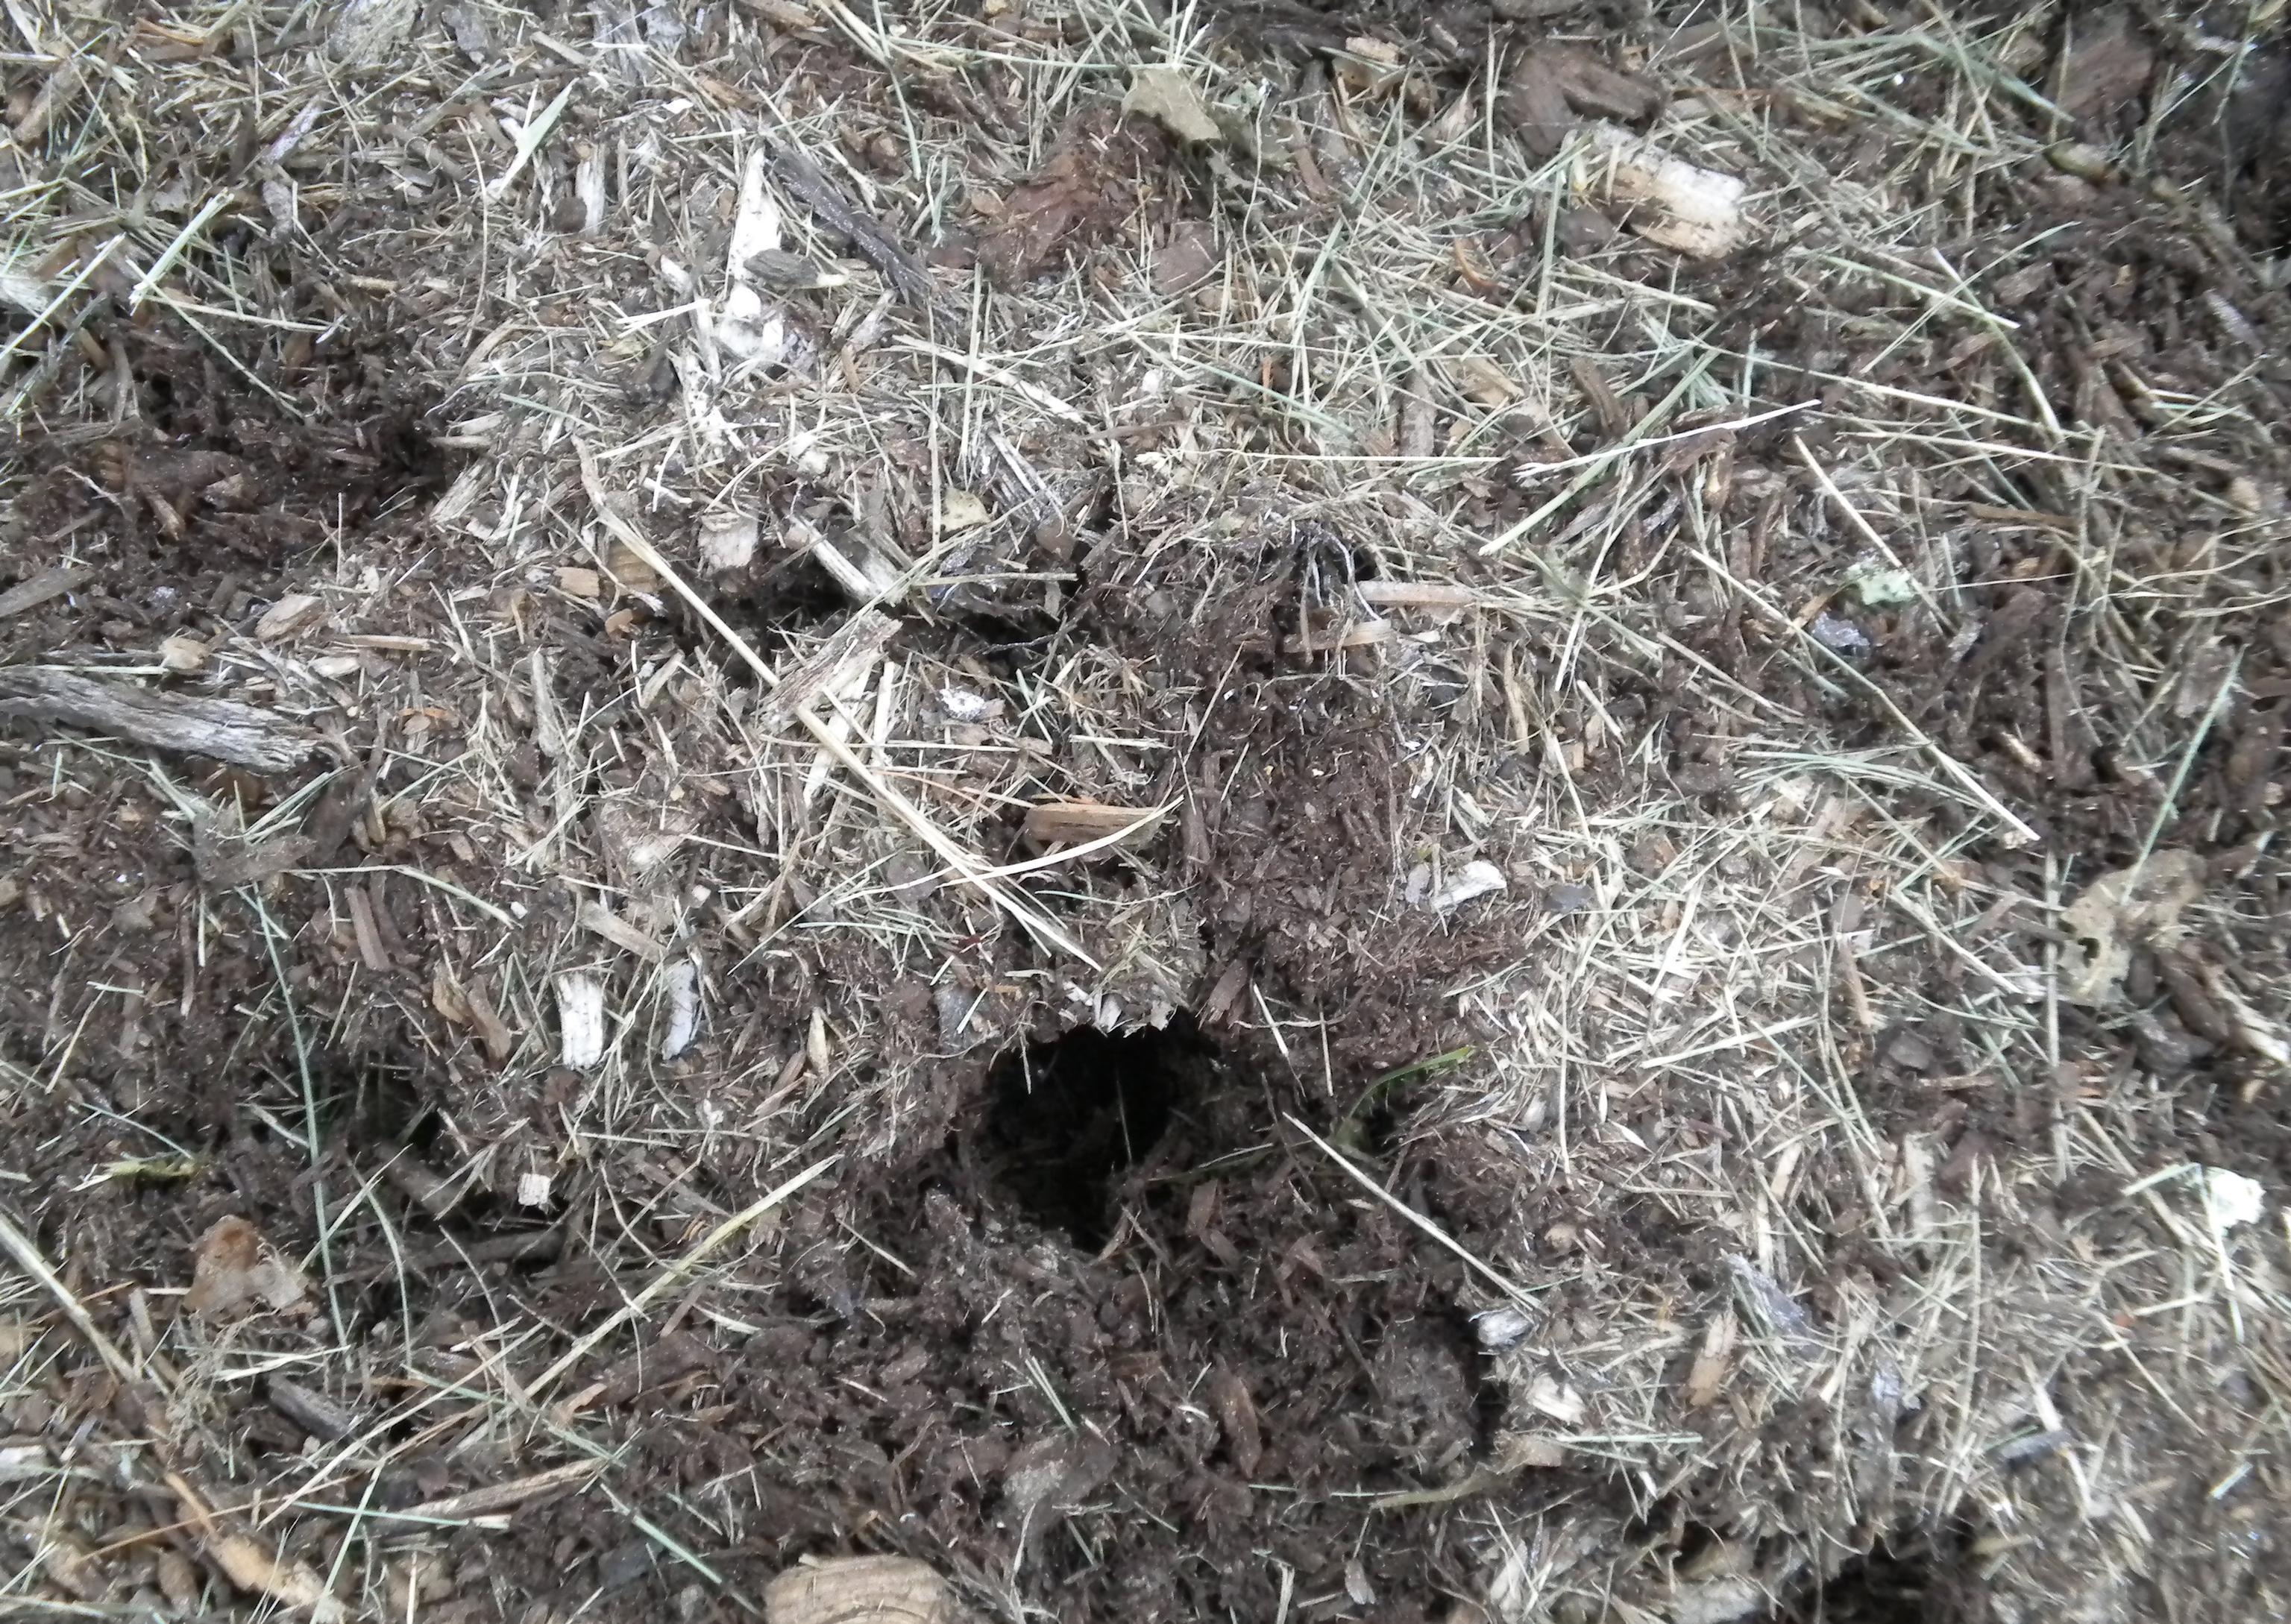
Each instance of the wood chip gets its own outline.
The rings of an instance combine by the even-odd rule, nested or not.
[[[583,904],[577,914],[577,922],[583,928],[649,962],[657,963],[664,958],[666,951],[663,945],[634,926],[613,914],[609,909],[595,901]]]
[[[161,640],[156,652],[158,663],[164,671],[173,675],[191,675],[203,669],[211,656],[208,646],[197,638],[179,634],[170,636]]]
[[[757,707],[755,727],[760,731],[771,731],[816,705],[827,692],[840,687],[847,679],[872,663],[897,633],[898,623],[879,611],[866,610],[854,615],[800,663],[783,674],[779,684]]]
[[[1507,79],[1498,106],[1536,157],[1547,159],[1560,151],[1579,114],[1634,121],[1649,117],[1662,105],[1662,91],[1646,81],[1614,70],[1583,51],[1545,43],[1521,57]]]
[[[40,572],[0,594],[0,619],[12,617],[73,591],[91,577],[92,572],[80,566],[57,565]]]
[[[463,991],[463,998],[470,1022],[489,1059],[496,1065],[504,1065],[515,1052],[517,1034],[503,1022],[482,988],[473,985]]]
[[[1064,800],[1041,803],[1029,809],[1023,831],[1026,841],[1039,848],[1081,844],[1134,829],[1141,835],[1156,820],[1153,809],[1121,807],[1085,800]]]
[[[1234,1467],[1246,1477],[1254,1476],[1261,1461],[1264,1449],[1261,1423],[1247,1383],[1233,1371],[1220,1367],[1212,1377],[1209,1395]]]
[[[272,1406],[311,1436],[334,1442],[349,1435],[356,1427],[356,1418],[349,1409],[328,1397],[282,1376],[273,1375],[266,1381],[264,1392]]]
[[[311,838],[296,833],[253,842],[216,833],[213,819],[203,819],[194,826],[192,839],[194,866],[203,886],[225,890],[261,882],[293,869],[306,859],[314,846]]]
[[[316,1574],[299,1563],[282,1563],[253,1538],[236,1532],[218,1534],[203,1541],[205,1553],[233,1585],[243,1591],[268,1596],[285,1606],[306,1611],[320,1624],[336,1624],[349,1616],[343,1604],[326,1591]]]
[[[789,32],[800,32],[817,27],[817,20],[811,11],[792,0],[741,0],[742,4],[777,28]]]
[[[319,742],[311,731],[266,711],[233,702],[142,689],[45,668],[0,669],[0,716],[25,717],[103,732],[153,748],[205,757],[264,774],[291,771],[307,760]]]
[[[255,627],[255,636],[262,641],[282,641],[303,635],[324,624],[328,614],[325,601],[314,595],[296,593],[279,598],[260,618]]]
[[[952,1624],[955,1615],[953,1599],[944,1580],[927,1564],[903,1557],[876,1556],[832,1559],[785,1571],[768,1585],[762,1600],[766,1624]]]
[[[2144,93],[2154,76],[2156,55],[2128,13],[2119,10],[2112,14],[2071,14],[2070,33],[2074,42],[2061,66],[2059,106],[2078,119],[2104,117]]]
[[[597,977],[584,971],[570,971],[557,977],[556,987],[560,1025],[560,1064],[575,1072],[586,1072],[601,1063],[606,1049],[605,988]]]
[[[567,1488],[585,1485],[603,1471],[603,1461],[581,1460],[521,1478],[415,1505],[403,1514],[406,1517],[454,1520],[483,1516],[512,1509],[537,1498]]]
[[[920,308],[932,303],[933,286],[925,267],[880,222],[851,204],[834,182],[811,161],[790,147],[775,144],[771,150],[771,169],[776,179],[813,210],[822,224],[842,237],[877,269],[907,303]]]

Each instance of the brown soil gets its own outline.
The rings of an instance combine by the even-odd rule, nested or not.
[[[1307,1138],[1339,1138],[1395,1199],[1479,1252],[1562,1219],[1491,1186],[1467,1138],[1413,1137],[1408,1082],[1363,1101],[1382,1073],[1488,1038],[1446,991],[1518,953],[1558,897],[1453,921],[1388,904],[1410,739],[1500,695],[1429,682],[1396,694],[1283,655],[1325,577],[1376,569],[1306,523],[1266,523],[1224,553],[1214,614],[1170,589],[1207,572],[1137,511],[1084,523],[1078,589],[1056,623],[948,613],[927,635],[953,655],[1007,667],[1088,642],[1138,663],[1198,708],[1194,780],[1150,786],[1188,805],[1146,856],[1190,888],[1205,969],[1161,1031],[1066,1027],[1003,993],[1042,964],[1015,932],[970,947],[979,1020],[966,1036],[920,982],[886,984],[887,1024],[924,1083],[903,1131],[804,1191],[727,1289],[693,1292],[588,1357],[547,1402],[575,1402],[652,1531],[599,1498],[527,1501],[509,1529],[446,1533],[420,1616],[733,1617],[798,1557],[888,1548],[928,1558],[983,1596],[1062,1619],[1475,1619],[1484,1586],[1451,1536],[1491,1483],[1514,1517],[1589,1504],[1689,1564],[1724,1495],[1659,1497],[1583,1463],[1515,1477],[1499,1452],[1510,1416],[1470,1312],[1484,1289]],[[582,1082],[564,1072],[495,1073],[440,983],[501,1002],[532,992],[472,961],[406,864],[518,912],[501,947],[540,951],[572,914],[566,895],[515,884],[452,831],[385,810],[479,721],[440,609],[385,770],[354,798],[378,719],[332,713],[335,759],[293,780],[176,761],[181,784],[252,826],[323,784],[292,872],[217,884],[170,789],[136,760],[14,722],[0,738],[0,834],[7,847],[0,1025],[14,1204],[105,1326],[165,1325],[196,1238],[236,1214],[286,1252],[323,1258],[306,1310],[248,1329],[231,1356],[292,1371],[331,1357],[466,1387],[502,1355],[486,1331],[515,1320],[576,1333],[655,1273],[575,1226],[596,1175],[575,1167],[543,1211],[509,1199],[521,1149],[556,1131]],[[2180,774],[2119,750],[2152,709],[2069,633],[2086,603],[2055,529],[2010,517],[2052,497],[1965,476],[1963,649],[1912,632],[1907,610],[1861,614],[1859,663],[1908,718],[2032,823],[2042,846],[1965,854],[2010,890],[2043,894],[2047,851],[2095,872],[2133,862],[2159,819],[2239,890],[2228,933],[2134,961],[2135,1014],[2117,1021],[2063,1011],[2062,1063],[2091,1083],[2137,1069],[2174,1090],[2160,1146],[2291,1187],[2291,1121],[2279,1084],[2202,987],[2207,969],[2263,1001],[2291,939],[2276,794],[2291,654],[2280,613],[2237,623],[2240,684]],[[219,640],[346,556],[378,565],[377,591],[443,599],[464,585],[422,521],[454,470],[402,303],[312,349],[285,342],[236,356],[284,405],[163,317],[88,325],[123,379],[114,422],[22,429],[3,591],[67,557],[101,559],[101,580],[0,625],[0,658],[137,668],[164,636]],[[2240,279],[2231,246],[2157,232],[2147,204],[2029,191],[2022,237],[2053,230],[2016,315],[2037,383],[2053,401],[2121,414],[2096,352],[2187,397],[2221,396],[2263,422],[2291,414],[2284,300]],[[1978,1036],[1939,1021],[1877,1034],[1859,1065],[1880,1130],[1939,1132],[1944,1158],[2046,1142],[2055,1104],[1995,1090],[1937,1102],[1929,1077],[1978,1069]],[[1771,631],[1667,580],[1683,646],[1826,728],[1843,748],[1904,740],[1898,720],[1848,681],[1816,690]],[[1786,309],[1751,262],[1676,277],[1780,358],[1751,410],[1790,403],[1869,360],[1834,313]],[[689,1157],[611,1143],[616,1190],[650,1190],[631,1229],[673,1257],[772,1178],[731,1136]],[[1987,1617],[1961,1543],[1937,1538],[1859,1559],[1778,1618]],[[1734,446],[1736,567],[1793,608],[1828,586],[1819,496],[1753,561],[1801,454],[1774,431]],[[272,1389],[241,1381],[196,1418],[208,1482],[250,1491],[286,1482],[325,1448]],[[1656,666],[1606,704],[1684,791],[1728,806],[1724,721],[1680,699],[1676,670]],[[611,695],[615,666],[700,641],[666,608],[617,629],[555,601],[532,608],[558,656],[559,704]],[[0,1411],[10,1437],[55,1441],[136,1405],[59,1331]],[[800,1054],[807,978],[872,975],[868,961],[803,967],[759,954],[730,962],[716,994],[756,1055]],[[410,1446],[365,1491],[390,1514],[498,1481],[511,1438],[433,1451],[398,1409],[385,1440]],[[2252,90],[2228,123],[2245,253],[2282,248],[2281,121]],[[758,638],[815,623],[840,603],[810,569],[763,564],[726,594]],[[1703,1293],[1726,1290],[1721,1246],[1646,1202],[1617,1242]],[[156,1583],[170,1505],[130,1495],[90,1510],[84,1532]],[[2141,574],[2195,567],[2211,518],[2127,517],[2118,544]],[[440,1211],[382,1167],[452,1164],[482,1144],[503,1171]],[[2248,604],[2286,595],[2280,555],[2260,550],[2203,589]],[[755,820],[729,795],[695,811],[696,839],[749,840]],[[2212,293],[2232,301],[2274,352],[2258,356],[2195,314]],[[1909,351],[1877,380],[1951,377],[1994,361]],[[1301,1014],[1275,1042],[1229,1018],[1258,996]],[[1944,987],[1955,961],[1923,949],[1886,973]],[[1148,880],[1112,859],[1074,883],[1121,894]],[[315,1520],[285,1548],[322,1567],[333,1548]],[[1475,521],[1500,527],[1520,502],[1491,486]],[[1946,840],[1957,808],[1903,801]],[[774,1083],[711,1101],[734,1121]],[[1628,574],[1660,557],[1638,537],[1615,560]],[[2189,174],[2218,151],[2188,137]]]

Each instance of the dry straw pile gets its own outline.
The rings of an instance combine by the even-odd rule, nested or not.
[[[497,9],[470,0],[54,8],[7,7],[8,590],[6,1004],[4,1605],[55,1616],[782,1617],[797,1560],[861,1550],[926,1561],[985,1615],[1714,1620],[1920,1596],[1931,1617],[2259,1618],[2284,1610],[2287,1284],[2278,744],[2287,693],[2287,300],[2268,162],[2280,4],[1951,11],[1939,4],[1515,5],[1399,26],[1095,0]],[[1133,1034],[1173,1137],[1114,1170],[1086,1247],[1006,1197],[1029,1182],[979,1124],[1060,1031]],[[936,1617],[958,1605],[910,1564],[888,1565]]]

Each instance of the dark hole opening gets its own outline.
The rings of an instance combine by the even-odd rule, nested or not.
[[[850,599],[818,560],[807,551],[758,567],[723,599],[719,607],[725,620],[768,656],[787,647],[792,633],[830,624],[849,607]],[[688,650],[713,647],[713,636],[697,619],[679,610],[671,611],[671,626],[679,644]],[[726,679],[736,687],[752,683],[752,674],[736,660],[725,665]]]
[[[993,1190],[1044,1228],[1063,1231],[1080,1250],[1097,1250],[1111,1237],[1115,1219],[1114,1192],[1125,1173],[1153,1150],[1212,1051],[1189,1015],[1178,1014],[1165,1029],[1113,1032],[1084,1026],[1049,1041],[1030,1043],[1001,1057],[989,1074],[981,1158]]]
[[[1921,1540],[1901,1545],[1881,1542],[1867,1554],[1846,1564],[1834,1576],[1807,1588],[1784,1603],[1777,1616],[1787,1624],[1935,1624],[1962,1616],[1935,1570],[1936,1552]]]

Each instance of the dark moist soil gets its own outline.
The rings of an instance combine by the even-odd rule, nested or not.
[[[205,637],[243,624],[290,585],[320,572],[328,546],[387,559],[394,550],[376,543],[408,531],[451,479],[451,457],[432,445],[434,397],[387,330],[330,342],[323,351],[289,342],[234,364],[173,326],[122,320],[88,324],[117,358],[109,374],[88,387],[100,396],[106,421],[49,426],[32,414],[0,448],[14,490],[4,528],[9,554],[0,571],[21,582],[69,555],[91,566],[90,599],[59,599],[0,628],[0,649],[9,657],[67,655],[98,663],[131,655],[141,663],[158,639],[179,632]]]
[[[1086,1029],[1000,1060],[960,1116],[978,1125],[892,1181],[859,1191],[857,1226],[903,1266],[830,1245],[825,1269],[792,1295],[770,1344],[719,1372],[726,1398],[741,1415],[772,1419],[752,1446],[778,1487],[760,1525],[777,1536],[754,1554],[767,1571],[807,1548],[833,1549],[869,1512],[914,1524],[933,1548],[957,1550],[987,1575],[1025,1574],[1027,1593],[1064,1618],[1267,1616],[1278,1608],[1287,1569],[1296,1601],[1346,1596],[1349,1559],[1387,1618],[1418,1617],[1469,1579],[1443,1554],[1435,1517],[1418,1510],[1365,1519],[1358,1498],[1446,1482],[1485,1448],[1495,1415],[1467,1319],[1462,1267],[1428,1260],[1412,1231],[1352,1185],[1283,1120],[1290,1112],[1330,1124],[1330,1101],[1208,1041],[1182,1017],[1167,1033],[1112,1035]],[[1403,1170],[1399,1194],[1436,1213],[1448,1205],[1437,1170]]]
[[[1474,1247],[1517,1218],[1469,1162],[1393,1148],[1404,1092],[1369,1120],[1348,1113],[1377,1073],[1458,1043],[1436,990],[1512,951],[1506,929],[1388,917],[1392,808],[1407,779],[1384,699],[1279,652],[1319,538],[1281,531],[1206,623],[1183,624],[1104,536],[1073,615],[1087,633],[1211,695],[1200,754],[1202,822],[1178,835],[1177,871],[1200,895],[1212,978],[1325,1017],[1325,1050],[1303,1065],[1225,1024],[1211,987],[1162,1033],[1036,1032],[998,1052],[935,1063],[933,1106],[948,1130],[804,1193],[741,1290],[684,1303],[591,1361],[585,1425],[628,1452],[615,1475],[655,1524],[745,1595],[801,1555],[902,1548],[1066,1620],[1300,1617],[1468,1618],[1483,1580],[1448,1541],[1449,1508],[1375,1500],[1455,1484],[1482,1463],[1504,1416],[1471,1330],[1467,1273],[1345,1175],[1295,1124],[1346,1139],[1395,1197]],[[120,1177],[49,1207],[44,1240],[108,1317],[120,1282],[179,1282],[193,1239],[220,1216],[244,1215],[289,1251],[316,1243],[296,1056],[246,1010],[275,1010],[279,971],[243,911],[237,940],[204,934],[190,856],[140,779],[13,725],[0,740],[0,830],[10,853],[0,998],[12,1168],[92,1169],[178,1146],[204,1161],[193,1180]],[[308,416],[281,408],[188,335],[122,321],[99,335],[122,355],[136,413],[123,425],[25,430],[1,590],[73,553],[103,563],[100,583],[0,626],[4,656],[132,661],[169,632],[216,633],[324,571],[330,541],[366,555],[393,542],[450,478],[430,408],[381,335],[325,352],[241,358]],[[2108,752],[2124,705],[2072,632],[2072,575],[2051,531],[1995,512],[2054,506],[2045,489],[1968,490],[1970,578],[1983,623],[1961,662],[1877,616],[1869,667],[1909,714],[2092,872],[2132,860],[2160,803],[2158,784]],[[559,1227],[478,1194],[438,1222],[388,1187],[331,1238],[341,1311],[370,1331],[372,1366],[470,1379],[472,1334],[523,1317],[567,1329],[592,1323],[639,1286]],[[2223,263],[2103,194],[2062,218],[2030,198],[2024,237],[2064,223],[2030,293],[2028,353],[2052,399],[2121,412],[2094,390],[2094,345],[2192,397],[2234,387],[2255,414],[2279,405],[2282,380],[2187,315],[2219,292],[2279,341],[2291,326]],[[561,1078],[501,1089],[418,1037],[430,985],[422,901],[375,873],[369,890],[396,962],[369,1001],[416,1012],[342,1047],[316,1041],[308,1077],[333,1189],[402,1145],[444,1155],[446,1118],[479,1139],[550,1120]],[[2194,758],[2173,832],[2244,892],[2234,936],[2188,952],[2279,977],[2286,918],[2272,785],[2291,682],[2291,643],[2277,623],[2240,647],[2243,691]],[[729,1612],[594,1497],[528,1506],[510,1535],[453,1534],[430,1619],[512,1617],[534,1598],[626,1617]],[[2097,1080],[2139,1065],[2175,1085],[2178,1141],[2200,1160],[2291,1180],[2285,1111],[2177,964],[2135,965],[2140,1018],[2105,1025],[2070,1011],[2062,1045]],[[1881,1130],[1941,1127],[1949,1154],[2043,1140],[2054,1106],[2045,1099],[1937,1103],[1925,1079],[1973,1064],[1967,1036],[1933,1025],[1883,1035],[1859,1057]],[[1977,1618],[1954,1547],[1878,1551],[1784,1608],[1788,1619]],[[1757,624],[1679,584],[1680,636],[1700,653],[1862,744],[1899,741],[1862,702],[1808,692]],[[1761,551],[1763,535],[1819,535],[1812,512],[1778,513],[1794,454],[1780,438],[1745,438],[1730,527],[1742,577],[1802,585],[1821,560]],[[2244,193],[2232,226],[2252,252],[2282,244],[2281,125],[2239,100],[2226,149],[2190,146],[2187,170],[2224,164]],[[1689,292],[1737,311],[1763,353],[1851,372],[1837,321],[1762,304],[1753,266]],[[656,1186],[663,1250],[753,1197],[731,1170],[633,1160],[624,1176]],[[1691,742],[1710,732],[1656,675],[1610,701],[1627,725],[1672,742],[1680,781],[1724,798],[1724,768]],[[377,1489],[382,1509],[499,1481],[506,1457],[415,1451]],[[245,1477],[286,1469],[311,1441],[277,1405],[210,1417]],[[66,1435],[100,1404],[76,1355],[4,1418],[12,1435]],[[793,568],[756,577],[735,606],[760,634],[816,622],[837,600]],[[298,935],[276,943],[289,986],[340,998],[339,961]],[[1508,1488],[1507,1514],[1612,1491],[1592,1475],[1558,1470]],[[2200,536],[2196,521],[2122,538],[2133,567],[2172,567]],[[292,789],[190,764],[196,783],[258,809]],[[550,626],[575,687],[611,658],[587,630]],[[2042,858],[1982,850],[1997,880],[2040,895]],[[327,897],[301,880],[268,894],[287,932]],[[2279,597],[2279,560],[2259,558],[2239,594]],[[318,1318],[277,1333],[282,1347],[327,1344]],[[77,988],[130,990],[91,1024]]]

